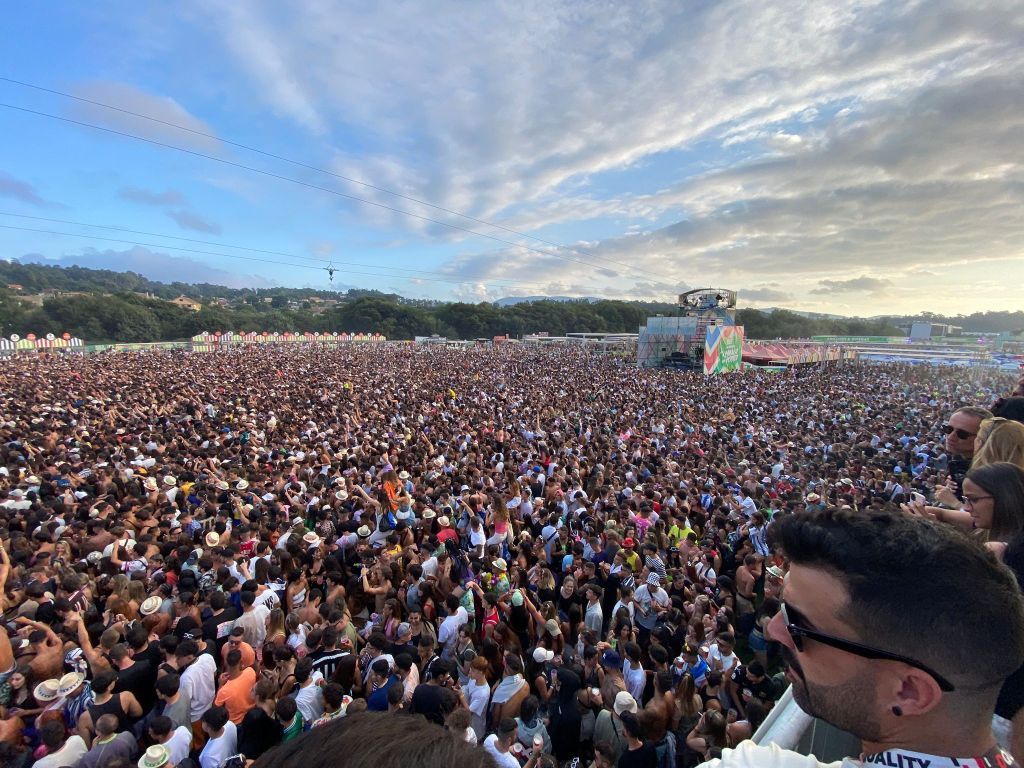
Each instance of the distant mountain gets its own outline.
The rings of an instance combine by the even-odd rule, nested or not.
[[[524,296],[520,297],[505,297],[492,302],[494,305],[504,307],[525,303],[530,303],[544,301],[548,301],[564,303],[578,302],[579,303],[596,303],[604,299],[590,296],[584,297],[552,296]]]
[[[793,314],[810,319],[816,319],[837,320],[848,319],[849,316],[814,312],[794,310],[785,308],[771,307],[758,310],[767,313],[772,313],[780,311],[790,312]]]

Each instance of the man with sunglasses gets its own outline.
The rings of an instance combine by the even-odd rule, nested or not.
[[[957,484],[957,495],[961,496],[963,478],[969,468],[975,452],[975,440],[982,421],[993,416],[987,409],[974,406],[965,406],[956,410],[942,427],[945,438],[945,446],[951,458],[948,464],[949,475]]]
[[[901,768],[943,768],[966,765],[999,768],[1015,765],[1009,754],[998,750],[990,723],[1002,681],[1024,661],[1024,604],[1014,576],[979,544],[948,526],[895,513],[828,509],[785,516],[774,523],[769,532],[773,544],[790,562],[783,592],[783,607],[770,623],[766,634],[779,643],[795,702],[808,713],[862,739],[861,759],[846,758],[841,765],[875,764]],[[813,758],[746,741],[734,750],[725,750],[721,760],[704,764],[710,768],[816,766]]]

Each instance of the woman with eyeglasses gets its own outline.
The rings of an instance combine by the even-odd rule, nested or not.
[[[1009,462],[997,462],[970,469],[963,480],[963,509],[952,510],[911,503],[902,505],[903,509],[912,515],[929,516],[940,521],[985,532],[988,547],[1002,560],[1007,543],[1024,534],[1024,470]]]

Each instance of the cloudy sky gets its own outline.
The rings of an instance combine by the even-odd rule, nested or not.
[[[293,0],[280,2],[76,3],[21,4],[8,11],[0,100],[0,257],[141,271],[151,277],[255,286],[367,287],[425,298],[485,300],[512,295],[560,294],[672,300],[679,291],[709,285],[739,289],[741,303],[851,314],[1022,308],[1024,301],[1024,11],[1019,2],[686,2],[682,0],[357,3]]]

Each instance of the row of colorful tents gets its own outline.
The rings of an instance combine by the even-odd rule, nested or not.
[[[798,365],[858,359],[855,351],[836,346],[808,345],[804,346],[769,342],[757,342],[745,340],[743,348],[743,362],[759,365]]]
[[[41,337],[31,333],[23,337],[16,334],[0,338],[0,355],[49,351],[67,351],[89,353],[108,351],[139,351],[185,349],[201,352],[211,352],[231,345],[258,344],[305,343],[310,344],[377,343],[387,341],[386,337],[378,333],[321,333],[315,332],[293,333],[263,333],[205,332],[195,336],[188,342],[165,342],[101,345],[85,345],[82,340],[67,333],[57,336],[51,333]]]
[[[192,337],[191,342],[193,351],[206,352],[215,351],[229,345],[299,343],[335,344],[356,342],[361,343],[377,343],[387,341],[386,337],[379,333],[315,332],[294,333],[290,332],[279,333],[263,332],[238,333],[230,332],[204,332]]]
[[[58,336],[51,333],[38,338],[35,334],[30,333],[23,337],[13,333],[10,337],[0,337],[0,354],[7,354],[17,352],[29,352],[45,350],[77,350],[83,347],[82,339],[72,336],[68,332]]]

